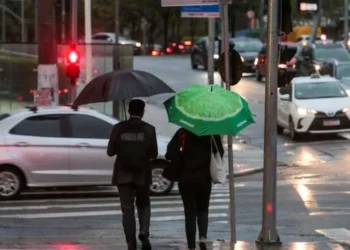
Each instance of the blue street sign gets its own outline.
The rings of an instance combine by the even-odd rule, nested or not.
[[[186,6],[182,6],[181,9],[181,16],[184,17],[208,17],[215,18],[220,17],[220,6],[217,4],[213,5],[200,5]]]

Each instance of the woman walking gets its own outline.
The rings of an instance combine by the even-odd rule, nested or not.
[[[177,131],[168,145],[166,157],[168,160],[173,161],[175,157],[179,157],[179,151],[181,151],[182,161],[181,171],[179,181],[179,189],[183,202],[185,214],[185,224],[187,241],[189,250],[194,250],[196,247],[196,224],[198,224],[200,247],[201,250],[206,249],[205,241],[207,239],[209,208],[210,199],[212,184],[210,173],[211,154],[219,152],[222,158],[224,151],[220,136],[198,136],[187,130],[182,128]]]

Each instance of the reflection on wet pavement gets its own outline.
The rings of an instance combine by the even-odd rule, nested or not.
[[[313,210],[318,209],[318,205],[316,200],[315,200],[311,191],[306,185],[302,184],[297,184],[299,185],[295,185],[294,187],[304,203],[305,207],[309,210]]]
[[[337,244],[315,243],[300,242],[277,245],[262,245],[249,242],[238,241],[238,242],[234,244],[229,242],[220,241],[206,242],[207,250],[343,250],[346,249]],[[11,244],[0,244],[0,248],[5,249],[2,247],[8,247],[7,250],[15,250],[19,249],[32,250],[123,250],[127,248],[125,244],[111,243],[113,242],[105,243],[85,243],[63,242],[51,242],[44,244],[31,243],[18,244],[17,243]],[[153,249],[158,250],[187,250],[185,242],[177,243],[173,241],[168,242],[164,241],[162,242],[153,243]]]

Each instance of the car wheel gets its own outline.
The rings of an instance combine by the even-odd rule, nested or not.
[[[20,172],[16,169],[12,167],[4,167],[0,168],[0,199],[10,199],[14,198],[19,195],[24,185],[24,181],[22,176]]]
[[[173,182],[164,178],[162,174],[166,166],[165,164],[157,163],[156,163],[152,165],[152,178],[151,191],[151,195],[159,196],[166,195],[170,193],[173,187]]]
[[[277,126],[277,134],[282,135],[284,131],[284,128],[278,125]]]
[[[256,74],[255,72],[256,78],[256,80],[259,82],[263,81],[262,80],[262,76],[260,74],[258,69],[256,69]]]
[[[300,134],[299,133],[295,131],[294,123],[291,117],[290,119],[289,126],[290,134],[290,138],[295,141],[296,141],[300,138]]]

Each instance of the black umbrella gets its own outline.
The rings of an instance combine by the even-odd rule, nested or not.
[[[160,94],[168,93],[172,93],[176,92],[160,79],[152,74],[144,71],[134,70],[121,70],[119,71],[115,71],[101,75],[91,81],[82,91],[76,99],[73,105],[76,106],[93,103],[115,101],[135,98],[136,97],[148,97]]]

